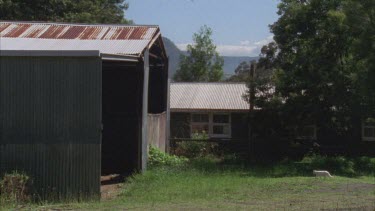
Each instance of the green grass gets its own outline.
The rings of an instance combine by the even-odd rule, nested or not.
[[[352,178],[336,176],[332,178],[317,178],[296,172],[285,172],[293,167],[280,165],[270,166],[261,166],[249,168],[236,165],[218,165],[208,159],[193,162],[187,165],[178,167],[159,167],[150,169],[143,174],[137,174],[132,177],[123,185],[121,195],[115,199],[108,201],[87,203],[49,204],[28,206],[24,209],[49,210],[47,209],[120,210],[128,209],[135,210],[195,210],[199,209],[210,210],[310,210],[347,208],[367,208],[375,209],[375,177],[371,176],[354,177]]]
[[[142,175],[135,176],[130,183],[126,186],[123,195],[117,200],[128,208],[143,209],[163,209],[167,207],[174,209],[260,209],[268,210],[271,209],[293,209],[300,210],[304,207],[309,210],[313,207],[317,209],[327,207],[342,207],[375,206],[375,179],[371,177],[352,178],[338,177],[330,179],[294,176],[290,177],[261,177],[255,176],[251,170],[238,170],[207,172],[189,169],[182,170],[160,169],[154,169]]]

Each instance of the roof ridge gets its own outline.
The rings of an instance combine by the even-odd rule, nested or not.
[[[122,27],[151,27],[160,28],[159,25],[155,25],[131,24],[119,24],[97,23],[78,23],[60,22],[52,22],[34,21],[18,21],[4,20],[0,20],[0,23],[9,23],[18,24],[16,23],[25,24],[33,24],[38,25],[36,24],[43,25],[62,25],[81,26],[93,26],[91,27],[98,26],[103,26]]]

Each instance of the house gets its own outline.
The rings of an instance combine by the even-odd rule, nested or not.
[[[249,104],[243,97],[247,91],[246,83],[218,82],[213,83],[183,82],[175,82],[170,84],[170,139],[193,138],[197,134],[207,134],[210,139],[248,140],[249,134],[249,129],[248,120]],[[307,120],[295,125],[285,125],[275,112],[255,108],[253,123],[253,129],[254,141],[259,145],[258,149],[263,148],[276,153],[282,149],[279,145],[285,148],[292,142],[307,144],[306,147],[315,142],[321,146],[321,152],[334,153],[351,153],[363,155],[368,154],[373,156],[374,152],[373,148],[375,141],[375,124],[373,119],[362,120],[362,124],[358,121],[357,127],[347,133],[350,135],[340,136],[331,129]],[[267,128],[267,125],[272,125],[276,128]]]
[[[61,198],[76,196],[85,197],[96,197],[100,195],[100,174],[129,173],[146,169],[148,137],[148,115],[156,115],[162,118],[166,117],[167,101],[168,61],[159,26],[125,25],[101,25],[22,22],[0,22],[0,175],[13,170],[25,172],[33,178],[35,187],[42,198],[53,192]],[[166,129],[153,127],[153,131]]]
[[[185,82],[181,83],[170,83],[170,138],[187,138],[196,133],[206,133],[210,138],[231,139],[246,139],[248,136],[247,114],[249,110],[249,104],[244,100],[243,95],[246,94],[247,88],[245,83],[236,83],[224,82],[206,83]]]

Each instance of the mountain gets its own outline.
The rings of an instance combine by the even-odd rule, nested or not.
[[[224,77],[226,78],[232,75],[234,75],[234,71],[238,66],[241,62],[246,61],[248,62],[259,59],[257,58],[259,57],[250,57],[246,56],[242,57],[224,56],[223,55],[224,63],[223,69],[224,73]]]
[[[169,78],[172,78],[174,74],[178,68],[179,60],[180,56],[182,53],[174,43],[169,39],[165,37],[163,37],[163,41],[167,54],[167,55],[169,58],[169,66],[168,68]]]
[[[163,37],[163,41],[169,58],[169,77],[172,78],[178,68],[180,55],[182,54],[186,54],[186,52],[182,51],[169,39],[165,37]],[[248,56],[243,57],[223,56],[224,62],[223,70],[224,72],[224,77],[226,78],[234,74],[234,71],[239,64],[244,61],[249,61],[256,60],[259,58],[257,57],[246,57]]]

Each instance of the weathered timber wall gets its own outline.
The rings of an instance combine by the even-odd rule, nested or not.
[[[166,112],[164,112],[160,114],[148,114],[148,138],[149,144],[150,144],[158,148],[165,153],[166,149],[166,143],[167,139],[166,134]]]

